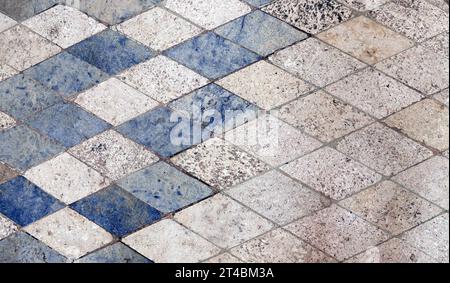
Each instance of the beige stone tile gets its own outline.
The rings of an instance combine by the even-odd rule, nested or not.
[[[449,89],[447,89],[440,92],[435,95],[434,94],[434,99],[435,99],[444,104],[448,107],[449,107]]]
[[[5,113],[0,111],[0,131],[6,130],[15,126],[16,125],[16,121],[11,117]]]
[[[423,43],[422,46],[427,49],[429,49],[439,54],[448,58],[449,56],[449,33],[447,32],[439,35]]]
[[[1,214],[0,215],[0,240],[4,239],[18,230],[17,226],[10,220]]]
[[[237,263],[243,263],[242,261],[229,253],[223,253],[208,260],[203,263],[207,263],[216,264]]]

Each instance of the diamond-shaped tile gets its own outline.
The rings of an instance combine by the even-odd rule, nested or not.
[[[434,203],[448,210],[449,208],[449,162],[448,158],[436,156],[405,171],[392,178],[397,182],[398,182],[410,190],[411,190]]]
[[[314,34],[329,28],[349,19],[352,15],[352,11],[334,0],[278,0],[263,8],[262,10],[304,31]]]
[[[2,32],[8,29],[18,23],[15,21],[7,16],[1,13],[0,14],[0,32]]]
[[[96,86],[77,96],[75,103],[113,125],[117,126],[150,110],[158,106],[157,102],[115,78],[112,78]]]
[[[197,72],[202,75],[211,79],[216,79],[231,73],[261,59],[262,57],[214,33],[210,32],[194,38],[166,51],[165,55]]]
[[[385,181],[376,185],[369,189],[359,193],[341,202],[340,204],[366,220],[395,235],[414,227],[426,221],[442,212],[440,208],[418,197],[390,181]]]
[[[0,131],[2,131],[13,127],[16,125],[16,121],[11,117],[5,113],[0,111]]]
[[[135,263],[133,264],[142,263],[151,263],[151,261],[125,245],[120,242],[110,245],[100,250],[94,252],[76,261],[76,263],[103,263],[101,264],[110,263]]]
[[[360,16],[331,29],[319,34],[318,38],[357,58],[366,63],[370,64],[374,64],[380,61],[398,53],[414,45],[414,43],[401,35],[394,32],[371,20],[363,16]]]
[[[24,22],[23,24],[52,42],[58,44],[61,48],[66,48],[83,40],[105,29],[106,27],[88,16],[73,8],[65,6],[58,5]]]
[[[256,175],[269,170],[269,166],[229,143],[217,138],[213,138],[193,148],[183,152],[171,159],[173,163],[212,186],[219,189],[224,189],[238,184]]]
[[[0,184],[1,184],[11,179],[12,179],[17,176],[17,173],[4,164],[0,163]]]
[[[156,7],[118,26],[117,29],[128,36],[156,50],[162,51],[197,35],[203,31],[197,27],[183,19],[161,8]]]
[[[273,17],[258,10],[257,10],[216,29],[215,32],[220,35],[263,56],[267,56],[275,51],[307,38],[307,34],[304,33]]]
[[[64,52],[34,67],[27,70],[25,74],[49,88],[65,97],[69,97],[94,86],[107,79],[109,77],[100,70],[73,56],[66,52]]]
[[[84,162],[112,180],[117,180],[125,176],[157,161],[159,159],[155,155],[141,146],[126,138],[114,131],[110,130],[92,138],[81,144],[70,149],[69,152]]]
[[[378,123],[377,123],[351,134],[338,143],[337,148],[342,152],[383,174],[387,176],[396,174],[403,170],[416,164],[431,156],[432,152],[419,144],[405,137],[391,129]]]
[[[284,106],[280,110],[277,114],[279,118],[325,142],[329,142],[371,123],[374,120],[362,112],[339,100],[329,95],[322,91],[319,91]]]
[[[63,153],[63,154],[33,168],[24,173],[26,178],[54,197],[68,204],[72,203],[85,197],[109,185],[110,181],[97,172],[67,153]]]
[[[121,237],[128,235],[138,230],[143,227],[153,223],[161,218],[161,212],[141,201],[117,186],[113,185],[81,200],[69,206],[79,213],[102,227],[114,235]]]
[[[19,21],[21,21],[31,17],[57,4],[61,0],[12,0],[14,1],[8,0],[0,0],[0,11],[13,18]]]
[[[216,27],[250,12],[251,11],[250,7],[237,0],[230,0],[226,1],[218,0],[169,0],[164,4],[167,8],[174,11],[182,16],[207,29],[212,29]]]
[[[299,183],[274,170],[261,176],[255,178],[251,180],[226,191],[226,194],[237,200],[260,214],[281,225],[289,223],[306,215],[330,205],[331,202],[317,193],[305,187]]]
[[[410,49],[377,64],[376,68],[399,80],[407,85],[416,89],[427,95],[434,94],[439,91],[449,87],[449,59],[446,57],[420,46],[414,48]]]
[[[269,60],[278,66],[296,75],[305,80],[318,86],[324,86],[340,79],[366,66],[357,60],[330,46],[314,38],[310,38],[278,52],[271,56]]]
[[[328,92],[353,105],[373,116],[380,119],[390,115],[424,98],[420,93],[389,77],[372,68],[367,68],[361,71],[343,79],[325,88]]]
[[[35,239],[29,235],[23,232],[18,232],[5,239],[0,242],[0,250],[2,251],[0,254],[0,263],[66,263],[68,260],[64,257],[43,243]]]
[[[449,57],[449,32],[445,32],[423,43],[422,46],[427,49],[429,49],[443,56]]]
[[[0,62],[5,63],[14,68],[20,71],[22,71],[56,54],[60,52],[61,49],[47,40],[34,33],[24,26],[18,25],[0,34],[0,42],[3,42],[0,46]]]
[[[397,129],[411,138],[441,151],[445,150],[449,148],[449,109],[446,107],[430,99],[425,99],[387,118],[385,121],[389,126]]]
[[[0,214],[0,240],[1,240],[16,232],[17,230],[17,228],[15,224],[7,218],[4,216]],[[0,261],[1,263],[1,259]]]
[[[114,75],[122,71],[153,57],[153,51],[143,45],[132,40],[114,31],[108,29],[81,42],[68,49],[69,53],[83,60],[105,72],[111,75]]]
[[[70,259],[76,259],[109,243],[113,240],[112,236],[100,227],[85,218],[69,208],[65,208],[60,211],[40,220],[25,228],[25,231],[57,251]]]
[[[264,233],[273,228],[273,224],[231,199],[220,194],[188,208],[175,215],[175,219],[182,224],[218,246],[223,248],[227,248],[235,246]]]
[[[148,61],[138,65],[125,72],[121,76],[122,80],[154,99],[163,103],[167,103],[208,83],[209,80],[197,74],[191,70],[163,56],[159,56]]]
[[[213,192],[208,186],[170,166],[167,163],[159,162],[127,177],[119,182],[118,185],[160,211],[166,213],[174,212],[199,201],[211,195]]]
[[[381,180],[382,176],[340,153],[332,148],[326,147],[310,154],[286,165],[280,168],[285,172],[308,185],[312,188],[334,199],[339,200],[343,199],[351,195],[376,183]]]
[[[5,131],[0,131],[0,161],[5,162],[13,168],[16,168],[24,171],[29,168],[39,164],[63,151],[64,147],[58,145],[27,127],[23,125],[18,126]]]
[[[17,71],[10,67],[0,62],[0,82],[9,78],[18,73]]]
[[[361,12],[373,10],[384,4],[390,0],[337,0],[340,2],[347,5],[352,8]]]
[[[359,218],[355,215],[335,205],[331,207],[320,211],[310,216],[303,218],[285,227],[290,231],[314,246],[339,260],[344,260],[365,250],[388,239],[389,235],[381,230],[373,226],[369,223]]]
[[[30,126],[60,143],[68,148],[76,145],[91,137],[100,133],[108,129],[110,125],[95,116],[72,104],[68,103],[60,103],[48,108],[29,118],[27,122]]]
[[[261,61],[228,76],[216,82],[221,86],[266,110],[272,109],[313,90],[313,86],[273,65],[265,61]]]
[[[32,183],[20,175],[14,179],[0,185],[0,212],[21,226],[26,226],[64,207],[64,205]]]

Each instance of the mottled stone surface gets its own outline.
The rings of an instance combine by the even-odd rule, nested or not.
[[[13,178],[18,174],[4,164],[0,163],[0,184],[5,182]]]
[[[430,49],[435,52],[443,56],[449,57],[449,32],[445,32],[423,43],[422,46],[426,48],[426,49]]]
[[[373,10],[386,3],[390,1],[388,0],[337,0],[340,2],[354,9],[362,12],[364,11],[368,11]]]
[[[3,31],[8,29],[16,24],[16,21],[15,21],[9,17],[1,13],[0,14],[0,32],[4,32]]]
[[[226,77],[218,81],[217,84],[266,110],[272,109],[309,92],[315,88],[304,81],[265,61],[260,61]]]
[[[7,237],[17,231],[17,227],[16,226],[13,222],[4,216],[0,214],[0,240],[1,240]]]
[[[0,212],[21,226],[26,226],[64,207],[63,204],[58,201],[54,198],[43,191],[38,187],[23,177],[20,176],[0,185]]]
[[[195,36],[203,31],[199,28],[185,20],[161,8],[157,7],[147,12],[140,15],[118,26],[117,29],[128,36],[150,47],[155,50],[164,50],[182,42]]]
[[[372,125],[350,135],[338,143],[337,147],[340,151],[385,175],[390,176],[398,173],[403,170],[416,164],[431,156],[432,152],[419,144],[378,123]]]
[[[219,264],[232,263],[243,263],[242,261],[229,253],[225,253],[221,254],[209,259],[203,263]]]
[[[314,93],[284,106],[280,110],[277,114],[279,118],[315,137],[324,142],[329,142],[345,135],[371,123],[374,120],[362,112],[343,102],[329,95],[322,91],[319,91]]]
[[[163,56],[159,56],[157,57],[138,65],[121,74],[121,79],[132,86],[154,99],[163,103],[167,103],[208,83],[208,79],[203,77],[189,69]]]
[[[163,220],[132,235],[124,239],[125,243],[157,263],[196,263],[206,259],[220,252],[220,249],[194,233],[172,220]]]
[[[165,55],[197,72],[202,75],[211,79],[215,79],[219,78],[244,67],[261,59],[259,55],[241,47],[230,41],[214,33],[210,32],[194,38],[166,51]]]
[[[271,2],[275,0],[244,0],[244,2],[246,2],[253,6],[258,7],[266,5]]]
[[[116,263],[130,263],[134,264],[143,263],[152,263],[152,261],[139,254],[135,251],[123,244],[119,242],[112,245],[106,247],[100,250],[94,252],[76,261],[76,263],[83,263],[87,264],[96,263]]]
[[[285,176],[276,171],[272,171],[228,190],[225,193],[235,199],[264,216],[281,225],[289,223],[306,215],[330,205],[330,201],[290,178]]]
[[[214,197],[190,207],[175,215],[175,219],[182,224],[222,248],[227,248],[235,246],[264,233],[273,228],[272,224],[263,218],[229,198],[219,194]]]
[[[0,63],[0,82],[9,78],[18,73],[17,72],[17,71],[10,67],[4,64]]]
[[[5,113],[0,111],[0,131],[1,131],[14,127],[16,123],[16,121],[11,117]]]
[[[158,161],[158,157],[143,147],[126,138],[111,129],[69,150],[69,152],[84,162],[112,180],[117,180],[146,166]]]
[[[266,14],[258,10],[233,21],[215,30],[216,33],[257,53],[263,56],[267,56],[275,51],[307,38],[307,34],[304,33],[277,19]]]
[[[14,1],[8,0],[0,0],[0,11],[13,18],[19,21],[21,21],[31,17],[59,3],[61,0],[12,0]]]
[[[64,153],[29,170],[25,174],[26,178],[54,197],[62,201],[67,204],[73,203],[109,185],[110,181],[106,178],[102,176],[97,172],[67,153]]]
[[[372,68],[367,68],[363,70],[339,81],[325,88],[328,92],[353,105],[373,116],[380,119],[392,114],[422,99],[423,96],[418,92],[387,76]]]
[[[271,4],[263,8],[264,11],[293,25],[301,30],[314,34],[327,29],[349,19],[352,15],[352,11],[334,0],[281,0],[279,1],[275,1]]]
[[[171,10],[190,20],[206,29],[212,29],[216,27],[248,13],[251,11],[250,7],[246,5],[242,2],[237,0],[230,0],[226,1],[218,0],[166,0],[165,6]]]
[[[119,182],[118,185],[155,208],[165,213],[170,213],[181,209],[191,204],[199,201],[211,195],[213,192],[208,186],[185,174],[164,162],[159,162],[127,177]]]
[[[314,189],[334,199],[339,200],[343,199],[378,182],[382,176],[331,148],[326,147],[281,167],[282,170],[297,179],[305,183]],[[327,159],[327,163],[322,161]]]
[[[304,218],[287,226],[286,229],[292,232],[323,251],[339,260],[344,260],[388,239],[389,235],[353,214],[337,206],[333,205],[332,207],[320,211],[310,216]]]
[[[278,66],[292,73],[309,82],[322,87],[338,80],[345,76],[350,74],[364,67],[364,64],[334,48],[329,46],[322,42],[315,39],[311,38],[280,51],[271,56],[269,60]]]
[[[214,138],[207,141],[172,158],[173,163],[212,186],[218,189],[224,189],[240,183],[258,174],[269,170],[269,166],[249,154],[241,150],[229,143],[218,138]]]
[[[434,96],[434,100],[435,99],[444,104],[448,107],[449,107],[449,89],[447,89],[443,91],[438,93]]]

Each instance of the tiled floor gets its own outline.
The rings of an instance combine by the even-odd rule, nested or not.
[[[446,0],[37,0],[0,0],[0,262],[131,262],[135,263],[164,262],[449,262],[449,8]]]

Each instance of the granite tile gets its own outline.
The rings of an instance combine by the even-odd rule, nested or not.
[[[110,125],[93,115],[70,103],[60,103],[48,108],[29,118],[27,124],[53,139],[68,148],[76,145],[108,129]]]
[[[94,252],[76,261],[76,263],[82,263],[87,264],[98,263],[103,264],[108,263],[112,263],[116,264],[121,263],[138,264],[149,263],[153,262],[144,257],[120,242],[119,242],[112,245],[102,249]]]
[[[118,185],[153,207],[164,213],[171,213],[197,202],[210,196],[213,192],[208,186],[185,174],[164,162],[160,162],[143,169],[119,181]]]
[[[157,7],[147,12],[133,18],[122,24],[116,27],[118,30],[128,36],[148,46],[154,50],[162,51],[193,37],[202,32],[202,29],[199,28],[185,20],[161,8]]]
[[[208,79],[201,76],[189,69],[163,56],[159,56],[134,67],[125,72],[121,75],[121,79],[128,84],[134,87],[150,97],[162,103],[167,103],[192,91],[208,83]]]
[[[444,104],[448,107],[449,107],[449,89],[447,89],[434,95],[434,99],[435,99]]]
[[[9,17],[1,13],[0,14],[0,32],[2,32],[12,27],[18,23]]]
[[[441,8],[443,10],[448,14],[449,12],[449,4],[447,0],[426,0],[430,3],[436,6],[437,7]]]
[[[108,76],[100,70],[73,56],[66,52],[63,52],[52,58],[36,66],[25,71],[24,74],[41,83],[41,84],[67,98],[79,93],[100,83],[108,78]]]
[[[21,226],[26,226],[58,210],[62,209],[64,205],[32,183],[22,176],[20,176],[0,185],[0,212],[16,223]]]
[[[11,128],[15,126],[16,125],[16,121],[11,117],[5,113],[0,111],[0,131],[6,130]]]
[[[315,89],[313,86],[275,66],[265,61],[260,61],[249,66],[218,81],[217,84],[264,109],[269,110],[281,105],[309,92]]]
[[[185,170],[189,173],[205,182],[211,186],[218,189],[223,189],[231,187],[249,179],[254,176],[269,170],[269,166],[245,152],[241,150],[229,143],[218,138],[213,138],[193,148],[183,152],[170,159],[174,164]]]
[[[13,0],[15,1],[7,0],[0,0],[0,11],[13,18],[18,21],[21,21],[31,17],[59,3],[61,0]]]
[[[69,206],[79,213],[100,226],[112,234],[121,237],[128,235],[140,229],[161,219],[162,213],[136,198],[116,185],[113,185],[109,187],[85,198]]]
[[[1,240],[16,232],[18,228],[16,226],[13,222],[4,216],[0,214],[0,240]]]
[[[378,123],[372,125],[349,135],[337,144],[337,149],[340,151],[370,167],[386,176],[392,176],[424,160],[432,155],[431,151],[417,143],[405,137],[391,129]]]
[[[0,46],[0,62],[5,63],[19,71],[22,71],[60,52],[61,49],[44,38],[34,33],[26,27],[19,25],[1,33],[0,34],[0,42],[3,42]]]
[[[449,32],[445,32],[421,44],[424,48],[429,49],[439,54],[448,58],[449,56]]]
[[[11,179],[12,179],[17,176],[17,173],[4,164],[0,163],[0,184],[1,184]]]
[[[373,10],[390,1],[391,0],[337,0],[340,2],[360,12],[369,11]]]
[[[64,153],[25,172],[25,177],[46,192],[56,198],[67,204],[73,203],[109,185],[110,181],[97,172],[67,153]]]
[[[217,79],[233,72],[257,61],[263,58],[262,57],[214,33],[210,32],[189,40],[179,45],[164,52],[165,55],[202,75],[211,79]]]
[[[273,1],[275,0],[242,0],[245,2],[256,7],[260,7],[268,4]]]
[[[108,244],[113,241],[112,236],[100,227],[85,218],[69,208],[65,208],[54,214],[40,220],[25,228],[25,231],[71,260],[77,259],[99,248]]]
[[[203,262],[203,263],[212,264],[224,264],[229,263],[234,264],[239,263],[239,264],[243,263],[242,261],[229,253],[226,252],[209,259]]]
[[[264,233],[272,229],[273,225],[268,221],[229,198],[219,194],[215,196],[188,208],[175,215],[175,219],[182,224],[208,240],[222,248],[229,248],[240,244]]]
[[[69,53],[77,57],[98,68],[109,75],[115,75],[131,67],[149,59],[154,56],[153,51],[143,45],[132,40],[117,32],[108,29],[81,42],[73,46],[67,50]]]
[[[237,0],[230,0],[226,1],[218,0],[167,0],[165,4],[166,7],[171,10],[190,20],[206,29],[212,29],[218,26],[235,19],[251,11],[250,7],[242,2]]]
[[[364,64],[340,51],[314,38],[310,38],[278,52],[271,56],[269,60],[276,65],[309,82],[322,87],[334,82],[364,67]]]
[[[258,10],[253,12],[235,20],[215,30],[216,33],[228,39],[261,55],[266,56],[278,50],[302,40],[306,39],[308,35],[273,17]]]
[[[9,78],[17,74],[18,72],[12,68],[0,62],[0,82]]]
[[[312,34],[316,34],[322,31],[330,28],[349,19],[352,15],[352,11],[334,0],[278,0],[263,8],[262,10],[304,31]]]

